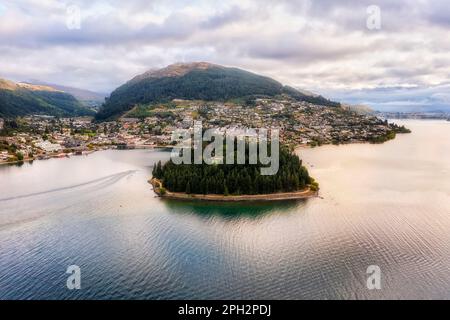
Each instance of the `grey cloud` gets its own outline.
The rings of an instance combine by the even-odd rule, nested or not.
[[[428,22],[433,25],[437,25],[446,28],[450,27],[450,7],[448,1],[447,1],[438,0],[434,1],[432,6],[430,5],[427,9],[425,13],[425,16]]]
[[[380,106],[413,102],[446,106],[448,87],[439,85],[432,90],[392,89],[392,85],[413,84],[420,88],[425,88],[445,80],[450,72],[450,60],[447,56],[450,45],[446,39],[449,29],[450,8],[445,0],[402,0],[397,1],[379,0],[346,1],[314,0],[249,1],[244,4],[234,0],[215,6],[209,1],[184,0],[180,1],[146,0],[125,1],[115,0],[28,1],[22,0],[5,0],[6,9],[0,21],[0,68],[5,76],[19,80],[33,78],[70,85],[78,85],[103,91],[111,90],[137,73],[178,61],[204,60],[239,67],[272,76],[281,81],[316,91],[329,92],[332,97],[353,101],[371,101]],[[65,9],[68,2],[79,5],[85,14],[81,30],[68,30],[65,25]],[[373,4],[379,5],[382,11],[382,30],[372,33],[365,26],[367,16],[366,7]],[[351,91],[336,88],[355,88],[390,86],[390,91]],[[377,100],[378,95],[387,97],[393,101]],[[299,20],[306,17],[306,25],[300,26]],[[404,97],[399,96],[402,90],[409,94]]]
[[[242,45],[243,51],[251,57],[301,62],[307,63],[316,61],[334,59],[338,59],[363,52],[368,49],[364,45],[353,43],[344,43],[329,45],[324,45],[320,39],[315,39],[299,33],[294,33],[290,34],[284,34],[274,38],[259,38],[254,40],[250,39]]]
[[[211,17],[205,21],[201,23],[201,26],[205,28],[217,28],[239,21],[245,17],[245,14],[243,10],[236,6],[233,6],[232,8],[226,11],[220,13]]]
[[[76,46],[91,45],[124,45],[137,42],[146,43],[151,43],[160,41],[179,40],[187,37],[195,31],[197,27],[195,22],[186,17],[175,15],[167,18],[162,24],[149,23],[135,31],[115,17],[102,17],[88,18],[82,21],[81,29],[71,29],[67,28],[63,20],[46,24],[40,24],[33,30],[25,30],[15,33],[4,33],[0,32],[2,36],[0,40],[0,44],[13,44],[14,46],[35,47],[40,47],[50,45],[72,45]],[[183,21],[183,26],[181,29],[179,21]]]
[[[401,112],[410,111],[445,111],[450,112],[450,85],[446,84],[432,87],[423,86],[410,88],[400,87],[390,87],[358,90],[328,91],[325,93],[336,99],[353,104],[364,104],[370,106],[376,110]]]

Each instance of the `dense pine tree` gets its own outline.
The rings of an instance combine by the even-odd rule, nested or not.
[[[210,165],[204,164],[185,164],[177,165],[170,161],[162,165],[160,161],[154,166],[153,173],[154,177],[160,179],[167,190],[175,192],[183,192],[195,194],[222,194],[226,195],[230,194],[234,195],[245,194],[266,194],[280,192],[290,192],[303,189],[313,181],[298,156],[281,147],[280,152],[279,169],[276,175],[263,176],[260,173],[261,164],[250,165],[250,164],[241,165],[233,164]]]

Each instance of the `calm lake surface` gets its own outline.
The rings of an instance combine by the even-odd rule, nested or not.
[[[292,202],[265,204],[231,204],[176,202],[165,201],[155,197],[147,181],[151,173],[151,167],[157,160],[170,158],[167,152],[143,150],[99,152],[86,156],[38,161],[20,166],[0,166],[0,299],[342,299],[450,298],[450,122],[436,121],[403,121],[414,132],[382,145],[366,145],[328,146],[298,151],[311,173],[321,184],[321,198]],[[368,265],[378,265],[382,270],[381,290],[368,290],[366,286]],[[81,269],[81,290],[70,291],[66,287],[68,265],[78,265]]]

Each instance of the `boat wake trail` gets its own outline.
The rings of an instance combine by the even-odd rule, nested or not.
[[[136,172],[136,170],[130,170],[110,175],[96,179],[85,182],[78,184],[73,185],[44,191],[15,196],[12,197],[0,198],[0,202],[8,201],[42,195],[57,192],[73,189],[101,182],[105,182],[109,180],[117,181],[132,174]]]

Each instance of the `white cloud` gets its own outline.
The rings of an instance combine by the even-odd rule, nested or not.
[[[366,89],[367,99],[356,93],[361,100],[376,104],[374,88],[415,86],[421,88],[437,88],[432,100],[425,96],[411,98],[420,103],[449,103],[445,92],[450,66],[448,35],[450,27],[449,6],[445,0],[355,1],[340,2],[328,0],[285,0],[276,2],[265,0],[233,0],[218,2],[199,0],[164,1],[74,0],[69,1],[55,0],[3,0],[0,10],[0,76],[16,80],[37,79],[101,91],[109,91],[138,73],[179,61],[206,61],[238,67],[271,76],[284,83],[315,91],[330,93],[331,97],[348,99],[346,93]],[[366,7],[372,4],[380,5],[382,15],[382,30],[372,32],[366,28]],[[79,6],[82,18],[80,31],[66,28],[66,7],[73,4]],[[422,94],[430,94],[427,90],[418,91]]]

